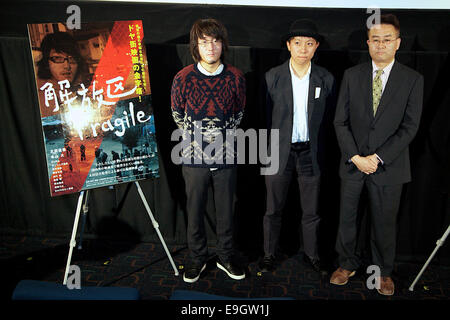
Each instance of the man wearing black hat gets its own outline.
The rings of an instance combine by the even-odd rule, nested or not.
[[[272,175],[266,175],[265,180],[267,192],[266,210],[263,223],[264,227],[264,257],[258,266],[263,273],[275,270],[275,255],[280,233],[283,208],[285,204],[292,176],[295,172],[299,186],[302,215],[302,226],[305,260],[311,264],[315,271],[325,273],[321,265],[318,252],[317,233],[320,220],[318,213],[318,201],[320,184],[321,170],[324,158],[324,136],[321,131],[325,128],[326,115],[334,106],[330,103],[334,85],[334,78],[327,70],[311,62],[321,38],[314,23],[304,18],[293,23],[288,34],[283,38],[290,53],[290,59],[281,65],[271,69],[265,75],[267,110],[267,126],[272,130],[279,130],[279,169],[277,173]]]

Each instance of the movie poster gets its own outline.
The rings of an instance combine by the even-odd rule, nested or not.
[[[142,20],[131,21],[97,22],[82,24],[80,29],[69,30],[63,23],[29,24],[28,29],[34,65],[35,75],[44,140],[51,197],[55,196],[79,192],[79,191],[149,178],[159,177],[159,170],[148,66],[145,48]]]

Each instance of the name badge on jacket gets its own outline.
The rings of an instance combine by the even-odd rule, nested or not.
[[[320,93],[321,89],[320,87],[316,87],[315,90],[315,99],[318,99],[320,97]]]

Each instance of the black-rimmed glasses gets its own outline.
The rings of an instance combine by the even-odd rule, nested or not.
[[[70,63],[68,64],[76,64],[78,63],[77,59],[71,56],[67,57],[57,56],[48,57],[50,58],[48,59],[54,63],[61,64],[65,62],[66,60]]]

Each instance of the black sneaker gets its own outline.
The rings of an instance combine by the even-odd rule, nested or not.
[[[235,280],[240,280],[245,278],[245,273],[241,267],[240,267],[230,260],[222,263],[221,259],[217,259],[217,260],[216,264],[219,269],[221,269],[226,272],[227,275],[231,278]]]
[[[202,271],[203,272],[204,271],[206,267],[206,263],[202,264],[191,264],[187,266],[183,275],[183,280],[188,283],[192,283],[196,282],[199,278]]]
[[[271,272],[275,270],[275,259],[273,256],[269,255],[270,256],[264,256],[264,258],[259,262],[258,266],[261,272]]]

